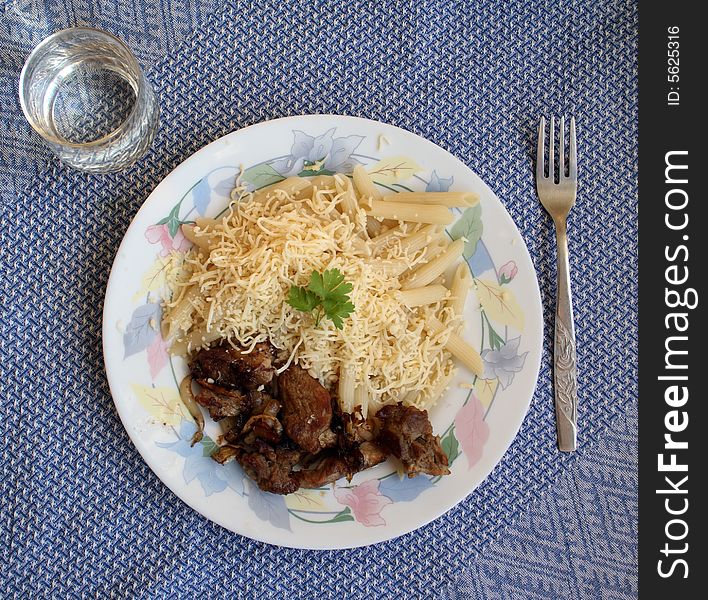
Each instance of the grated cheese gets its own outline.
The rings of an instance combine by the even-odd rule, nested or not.
[[[451,355],[443,349],[450,331],[446,329],[434,336],[426,332],[427,317],[445,314],[444,302],[410,309],[397,300],[395,292],[400,289],[399,274],[426,260],[424,250],[410,253],[399,242],[375,249],[367,240],[365,211],[360,208],[351,214],[337,210],[342,192],[318,188],[311,197],[293,196],[277,188],[263,197],[247,194],[232,204],[229,213],[219,221],[194,229],[194,236],[207,240],[209,250],[195,248],[186,253],[179,269],[170,274],[172,298],[165,303],[163,320],[170,332],[173,353],[187,353],[223,337],[250,350],[261,341],[270,341],[278,352],[281,371],[295,361],[333,391],[343,364],[354,371],[356,384],[366,388],[370,411],[400,399],[424,409],[434,405],[442,385],[454,371]],[[293,309],[286,301],[291,285],[306,286],[312,272],[338,268],[353,287],[350,297],[355,309],[339,331],[328,318],[315,327],[313,316]],[[411,232],[421,227],[413,224]]]

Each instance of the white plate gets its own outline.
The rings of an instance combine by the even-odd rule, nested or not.
[[[500,460],[516,434],[527,411],[538,376],[542,339],[541,303],[535,271],[522,238],[502,204],[486,184],[457,158],[430,142],[407,131],[377,122],[344,116],[316,115],[285,118],[255,125],[220,138],[186,160],[161,182],[138,212],[124,238],[112,268],[105,299],[103,335],[105,365],[113,398],[126,430],[148,465],[185,503],[213,521],[237,533],[272,544],[302,548],[349,548],[386,540],[418,528],[444,513],[472,492]],[[476,379],[462,368],[447,394],[430,413],[432,424],[451,460],[451,476],[400,479],[390,461],[357,475],[350,485],[343,479],[333,488],[306,490],[285,497],[263,493],[233,463],[222,467],[209,458],[217,428],[206,430],[212,435],[193,448],[188,445],[194,426],[178,397],[177,383],[187,371],[183,360],[169,360],[158,332],[164,265],[173,250],[187,247],[177,225],[201,214],[212,216],[224,209],[239,166],[245,167],[244,180],[260,188],[324,158],[321,169],[349,173],[356,163],[364,164],[376,182],[391,190],[473,190],[481,195],[481,209],[468,209],[448,231],[474,242],[482,222],[484,232],[468,261],[478,287],[467,303],[464,337],[482,351],[486,366],[485,379]],[[459,386],[474,382],[473,390]]]

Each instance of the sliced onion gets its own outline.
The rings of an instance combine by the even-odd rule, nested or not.
[[[197,430],[192,437],[191,444],[193,446],[202,439],[205,424],[203,416],[194,396],[191,385],[192,383],[192,376],[187,374],[183,379],[179,387],[180,396],[182,401],[195,421],[197,426]]]

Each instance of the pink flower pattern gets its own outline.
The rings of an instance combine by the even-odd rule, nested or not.
[[[484,410],[480,401],[473,392],[470,396],[468,403],[460,409],[455,418],[455,432],[462,449],[466,456],[468,461],[468,469],[471,469],[480,459],[483,453],[483,449],[489,437],[489,429],[488,425],[484,420]]]
[[[515,261],[510,261],[506,263],[499,269],[498,274],[499,280],[501,284],[506,284],[512,281],[518,272],[518,268]]]
[[[163,257],[167,256],[173,251],[182,252],[188,250],[192,244],[183,236],[181,229],[178,229],[174,237],[170,237],[168,226],[165,224],[150,225],[145,232],[145,236],[148,242],[152,244],[161,244],[162,248],[159,254]]]
[[[388,505],[394,503],[391,499],[379,493],[379,481],[375,478],[360,485],[349,488],[334,488],[334,495],[338,502],[351,508],[356,520],[368,527],[386,525],[386,522],[380,514],[383,508]]]
[[[167,363],[168,359],[167,349],[167,345],[160,335],[157,335],[153,341],[147,349],[147,356],[150,373],[152,379],[155,380],[158,374]]]

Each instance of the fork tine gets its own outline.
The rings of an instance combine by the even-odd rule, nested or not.
[[[565,178],[565,128],[564,117],[562,116],[560,120],[559,147],[559,164],[558,168],[559,172],[559,182]]]
[[[545,148],[545,117],[542,116],[540,121],[538,137],[536,168],[536,175],[537,181],[543,179],[545,176],[544,160]]]
[[[555,123],[554,116],[551,116],[550,121],[549,151],[549,156],[548,177],[553,184],[554,180],[554,135]]]
[[[575,121],[574,117],[571,117],[570,124],[570,138],[569,149],[570,153],[569,170],[569,179],[573,180],[577,180],[577,157],[576,138]]]

